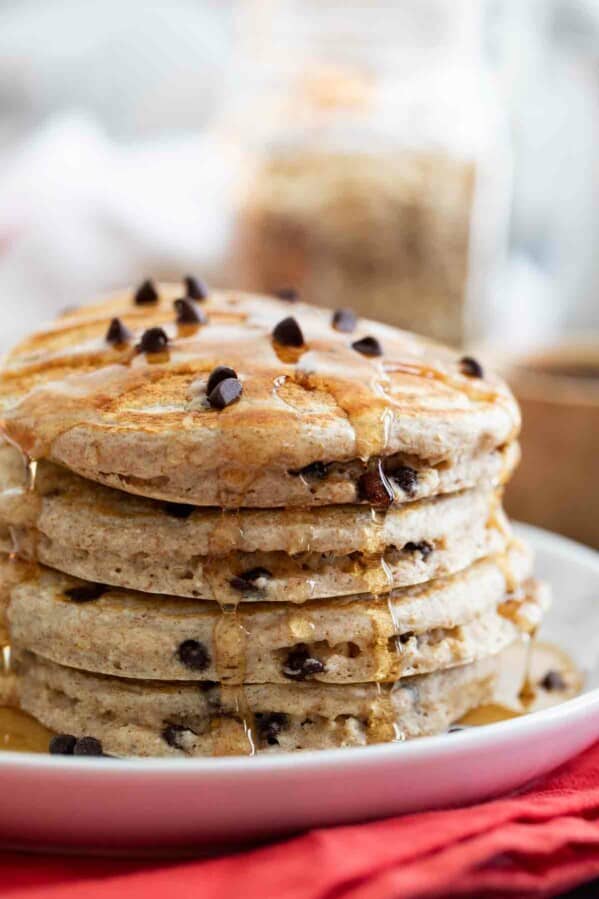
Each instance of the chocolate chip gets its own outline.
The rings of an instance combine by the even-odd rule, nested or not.
[[[177,503],[164,503],[164,510],[168,516],[180,519],[186,519],[190,517],[196,507]]]
[[[474,358],[469,356],[465,356],[461,358],[459,362],[461,371],[466,376],[478,378],[483,378],[484,374],[483,366]]]
[[[278,745],[278,737],[281,732],[288,724],[287,714],[270,712],[272,713],[256,713],[255,718],[259,736],[270,745]]]
[[[193,303],[191,299],[185,297],[174,300],[174,305],[176,312],[176,323],[180,325],[189,324],[205,324],[208,320],[206,314]]]
[[[105,585],[94,583],[87,584],[70,588],[64,591],[64,595],[76,603],[83,603],[96,600],[106,593],[108,589]]]
[[[49,753],[59,755],[72,755],[76,744],[76,736],[69,734],[59,734],[52,737],[49,742]]]
[[[371,336],[367,336],[352,343],[352,348],[363,355],[371,357],[377,357],[382,355],[383,351],[381,345],[377,339]]]
[[[413,468],[409,466],[402,466],[389,473],[389,477],[409,496],[413,496],[416,490],[418,479],[418,472]]]
[[[300,347],[304,345],[304,338],[300,326],[294,317],[289,316],[278,323],[273,330],[273,337],[279,344],[283,346]]]
[[[360,476],[357,487],[359,498],[369,503],[370,505],[384,509],[390,506],[394,498],[393,490],[384,472],[381,460],[377,460],[375,466]]]
[[[280,299],[287,302],[297,302],[299,298],[298,290],[290,287],[285,287],[281,288],[275,292],[275,296]]]
[[[239,576],[235,576],[230,579],[229,583],[232,588],[244,594],[258,593],[262,592],[263,587],[255,583],[261,579],[268,579],[272,577],[271,572],[264,568],[260,567],[256,567],[245,572]]]
[[[206,391],[209,395],[217,385],[217,384],[226,379],[231,378],[237,379],[237,373],[232,368],[225,366],[216,366],[211,373],[208,379]]]
[[[168,723],[163,729],[161,733],[162,738],[170,747],[178,749],[182,748],[179,741],[179,738],[181,734],[189,729],[181,725]]]
[[[295,476],[301,476],[310,479],[318,480],[323,479],[328,475],[329,465],[321,461],[315,461],[298,470],[292,471],[290,473]]]
[[[257,585],[239,576],[235,576],[230,579],[229,584],[233,589],[244,594],[260,593],[261,591]]]
[[[200,642],[193,639],[189,639],[182,642],[177,649],[177,655],[182,664],[190,669],[200,671],[205,670],[209,665],[211,660],[207,648]]]
[[[542,679],[540,683],[543,688],[548,691],[555,691],[553,690],[561,691],[566,689],[567,685],[563,675],[558,670],[549,670]]]
[[[417,551],[421,554],[423,561],[426,561],[427,559],[434,550],[433,545],[427,541],[411,542],[404,544],[403,551],[412,553]]]
[[[117,345],[127,344],[131,337],[131,333],[118,318],[113,318],[106,333],[105,341],[110,344]]]
[[[243,392],[243,388],[241,382],[236,378],[232,377],[228,377],[218,383],[208,395],[208,401],[211,407],[221,410],[238,400]]]
[[[405,644],[414,636],[414,632],[410,631],[402,633],[398,637],[398,639],[401,644]]]
[[[76,740],[73,751],[74,756],[104,756],[102,744],[98,739],[90,736],[85,736]]]
[[[148,279],[146,280],[139,286],[134,295],[134,302],[138,305],[148,305],[157,303],[159,299],[159,295],[152,281]]]
[[[207,298],[208,294],[208,290],[204,282],[193,276],[186,276],[184,279],[185,288],[187,297],[197,300],[203,300]]]
[[[346,333],[350,333],[355,330],[357,323],[357,318],[353,310],[346,308],[341,308],[334,311],[332,318],[332,327],[339,331]]]
[[[321,660],[310,656],[306,644],[299,644],[289,652],[282,670],[283,675],[289,679],[296,680],[303,680],[312,675],[323,673],[326,669],[325,665]]]
[[[254,582],[260,579],[268,579],[272,577],[272,573],[267,569],[263,567],[255,567],[245,572],[240,576],[247,581]]]
[[[144,353],[150,353],[150,354],[163,352],[166,348],[168,344],[168,337],[165,331],[159,327],[152,327],[144,332],[140,342],[137,347],[137,351]]]

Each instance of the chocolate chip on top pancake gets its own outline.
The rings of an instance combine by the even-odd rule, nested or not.
[[[461,359],[452,351],[396,329],[360,319],[351,335],[333,327],[329,311],[273,298],[215,291],[199,301],[201,315],[173,304],[184,292],[181,285],[162,285],[141,302],[132,290],[66,316],[22,343],[8,357],[0,382],[5,434],[32,458],[53,460],[87,477],[133,493],[194,504],[227,506],[306,504],[317,481],[318,502],[372,501],[372,487],[378,502],[409,498],[420,477],[481,457],[513,441],[519,429],[519,411],[510,391],[500,380]],[[390,494],[376,492],[376,458],[389,461]],[[229,369],[224,378],[214,372]]]

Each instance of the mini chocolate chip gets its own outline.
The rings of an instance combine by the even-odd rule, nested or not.
[[[381,345],[377,339],[371,336],[367,336],[352,343],[352,348],[363,355],[371,357],[377,357],[382,355],[383,351]]]
[[[144,353],[159,353],[165,350],[168,344],[169,339],[165,331],[159,327],[152,327],[144,332],[140,342],[137,346],[138,351]]]
[[[294,317],[289,316],[278,323],[273,330],[273,337],[279,344],[283,346],[300,347],[304,345],[304,338],[300,326]]]
[[[410,541],[403,546],[403,551],[412,553],[417,551],[421,554],[423,561],[426,561],[427,559],[434,550],[433,545],[427,541],[414,542]]]
[[[384,472],[380,458],[376,463],[375,467],[361,475],[358,481],[358,494],[360,499],[369,503],[370,505],[384,509],[390,506],[394,498],[393,490]]]
[[[285,713],[256,713],[255,717],[258,730],[260,737],[270,745],[278,745],[278,737],[281,732],[288,724],[288,719]]]
[[[483,366],[474,358],[469,356],[465,356],[460,359],[459,365],[462,373],[467,376],[477,378],[483,378],[484,374]]]
[[[312,675],[324,672],[326,669],[325,664],[320,660],[310,656],[306,644],[299,644],[290,650],[282,670],[283,675],[288,679],[297,680],[302,680]]]
[[[302,476],[311,479],[319,480],[324,478],[328,475],[329,465],[321,461],[316,461],[309,464],[298,470],[289,472],[294,476]]]
[[[252,582],[256,581],[262,578],[267,579],[272,578],[272,573],[267,569],[259,566],[244,572],[241,576],[244,580]]]
[[[195,508],[194,506],[176,503],[167,503],[164,504],[164,510],[168,516],[180,519],[186,519],[190,517]]]
[[[357,317],[353,311],[353,310],[346,308],[341,308],[334,311],[332,318],[332,327],[339,331],[346,333],[350,333],[355,330],[357,323]]]
[[[260,588],[253,582],[243,576],[235,576],[230,579],[229,584],[233,589],[244,594],[254,594],[262,592]]]
[[[85,736],[76,740],[73,751],[74,756],[104,756],[102,744],[99,739],[89,736]]]
[[[197,300],[203,300],[207,298],[208,294],[208,290],[204,282],[193,276],[185,276],[184,279],[185,288],[187,297]]]
[[[418,479],[418,472],[413,468],[409,466],[402,466],[389,473],[389,477],[409,496],[413,496],[416,490]]]
[[[309,676],[314,674],[321,673],[325,670],[325,665],[321,660],[314,658],[307,658],[302,667],[302,671],[304,676]]]
[[[206,314],[194,304],[191,299],[185,297],[174,300],[173,304],[176,311],[176,323],[180,325],[189,324],[205,324],[208,320]]]
[[[83,603],[99,599],[102,595],[106,593],[108,589],[105,585],[94,583],[91,583],[70,588],[64,591],[64,595],[76,603]]]
[[[182,642],[177,649],[177,655],[182,664],[193,670],[201,671],[206,669],[209,665],[211,660],[207,648],[200,642],[193,639],[189,639]]]
[[[299,298],[298,290],[290,287],[285,287],[281,288],[275,292],[275,296],[280,299],[287,302],[297,302]]]
[[[181,746],[179,742],[179,738],[181,734],[189,729],[181,725],[168,723],[163,729],[161,733],[162,738],[171,748],[181,749]]]
[[[113,318],[106,333],[105,340],[108,344],[119,345],[126,344],[131,338],[131,333],[118,318]]]
[[[231,368],[227,366],[216,366],[209,376],[205,393],[210,394],[217,384],[226,379],[231,378],[237,379],[237,373]]]
[[[552,691],[554,690],[561,691],[566,689],[567,685],[561,672],[554,670],[549,670],[542,679],[540,683],[543,688],[548,691]]]
[[[238,400],[243,393],[243,387],[240,381],[236,378],[228,377],[218,383],[208,395],[208,401],[211,407],[221,410]]]
[[[139,286],[134,295],[134,302],[138,305],[148,305],[157,303],[159,299],[159,295],[152,281],[147,279]]]
[[[59,755],[72,755],[73,753],[76,742],[76,736],[69,734],[59,734],[52,737],[49,742],[49,753]]]
[[[414,636],[414,632],[410,631],[402,633],[398,637],[399,641],[401,644],[405,644]]]

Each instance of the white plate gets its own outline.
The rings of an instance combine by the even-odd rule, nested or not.
[[[158,849],[162,852],[205,849],[285,834],[310,827],[346,823],[477,800],[511,790],[567,760],[599,738],[599,554],[563,538],[524,525],[518,528],[536,549],[538,574],[554,586],[554,603],[542,636],[557,643],[572,655],[588,676],[584,694],[553,708],[481,728],[399,744],[262,757],[195,760],[111,760],[59,757],[0,752],[0,843],[26,847],[137,851]]]

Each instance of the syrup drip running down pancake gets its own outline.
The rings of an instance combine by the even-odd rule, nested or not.
[[[518,407],[502,381],[463,363],[455,353],[410,334],[362,319],[350,335],[333,328],[330,313],[304,304],[244,294],[215,292],[200,302],[202,322],[178,325],[174,302],[184,291],[180,285],[161,285],[157,302],[137,306],[130,291],[66,316],[26,340],[9,355],[0,382],[5,435],[31,459],[50,459],[87,477],[133,493],[201,505],[276,505],[307,501],[311,489],[301,487],[301,472],[316,463],[345,465],[400,454],[419,460],[421,465],[450,467],[483,456],[514,441],[520,426]],[[218,365],[234,369],[243,393],[224,409],[207,403],[207,378]],[[112,318],[117,317],[132,336],[124,343],[107,342]],[[299,325],[302,344],[292,335],[274,330],[291,314]],[[143,333],[162,328],[168,340],[148,341]],[[321,501],[335,501],[335,478],[330,499],[323,490]],[[372,355],[372,346],[380,347],[381,355]]]

